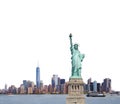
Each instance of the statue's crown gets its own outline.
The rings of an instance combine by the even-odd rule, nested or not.
[[[77,42],[76,44],[75,42],[74,46],[78,46]]]

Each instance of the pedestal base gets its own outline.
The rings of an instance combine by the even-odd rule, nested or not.
[[[84,88],[84,85],[83,80],[80,78],[70,78],[68,84],[68,95],[66,99],[66,104],[85,104],[84,90],[83,86]]]

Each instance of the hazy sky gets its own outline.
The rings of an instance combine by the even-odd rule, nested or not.
[[[85,57],[82,63],[82,75],[84,82],[87,82],[87,79],[91,77],[93,81],[102,82],[104,78],[112,78],[112,90],[120,90],[120,85],[119,81],[120,77],[120,0],[37,0],[1,0],[0,3],[0,88],[4,88],[5,82],[9,87],[12,83],[18,87],[21,84],[23,80],[30,80],[35,82],[36,76],[36,69],[39,60],[39,64],[41,75],[40,79],[43,80],[44,84],[48,84],[51,83],[51,78],[53,74],[57,74],[61,78],[65,78],[67,82],[71,74],[71,58],[70,47],[69,34],[72,33],[73,37],[73,43],[78,43],[80,52],[85,54]]]

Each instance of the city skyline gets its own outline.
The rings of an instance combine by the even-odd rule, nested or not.
[[[57,85],[59,85],[61,83],[67,83],[69,82],[64,80],[66,79],[60,77],[60,76],[57,75],[59,74],[53,74],[53,76],[51,76],[50,80],[51,78],[51,82],[47,83],[49,84],[44,84],[44,80],[40,80],[39,78],[40,74],[40,69],[37,65],[36,70],[36,85],[35,82],[33,80],[29,80],[24,79],[23,82],[23,84],[21,84],[20,82],[19,86],[17,86],[18,87],[25,85],[23,86],[26,87],[27,83],[26,85],[27,81],[30,82],[32,82],[36,87],[37,88],[39,89],[41,87],[41,83],[42,81],[42,86],[45,86],[48,85],[46,86],[51,85],[53,87],[57,87]],[[87,84],[93,83],[91,82],[95,83],[94,82],[98,83],[97,82],[101,84],[99,85],[103,85],[104,82],[108,82],[106,81],[109,80],[110,80],[110,84],[111,86],[111,79],[109,78],[103,78],[103,81],[101,82],[99,82],[95,79],[92,80],[92,76],[91,78],[88,78],[87,81],[84,81],[85,86]],[[3,90],[7,90],[7,85],[8,87],[12,86],[17,87],[13,84],[8,86],[7,83],[6,83],[3,89]],[[110,91],[114,91],[112,88],[112,86],[109,87],[111,88]],[[109,84],[105,83],[107,84],[104,86],[109,86]],[[0,90],[2,90],[1,87]],[[89,87],[88,90],[89,92]]]
[[[51,81],[50,77],[54,74],[58,74],[61,78],[65,78],[66,81],[68,81],[71,74],[71,58],[70,47],[69,34],[72,33],[73,37],[73,43],[78,43],[80,52],[85,54],[85,57],[82,63],[82,70],[81,74],[85,83],[88,78],[92,77],[92,79],[96,79],[98,82],[102,82],[104,78],[112,78],[112,90],[120,90],[119,78],[120,78],[119,74],[120,64],[119,66],[120,55],[120,51],[119,46],[120,42],[119,40],[120,30],[119,32],[120,26],[120,16],[119,12],[120,8],[120,1],[111,1],[107,0],[95,1],[96,0],[90,1],[72,1],[68,0],[64,1],[47,0],[43,1],[33,1],[25,0],[17,1],[13,0],[11,1],[0,1],[0,88],[4,88],[5,84],[11,85],[14,84],[18,87],[23,79],[30,80],[36,82],[36,74],[35,70],[39,59],[39,64],[41,76],[39,77],[43,80],[46,85]]]
[[[54,93],[59,94],[68,94],[69,82],[66,82],[65,79],[58,77],[59,76],[54,74],[51,79],[51,84],[47,85],[43,85],[45,84],[42,82],[40,82],[40,87],[37,86],[37,82],[35,85],[33,81],[27,80],[23,80],[23,84],[22,82],[19,87],[17,87],[14,85],[7,86],[7,84],[5,84],[5,88],[4,89],[0,89],[0,94],[56,94]],[[103,93],[116,94],[114,93],[118,94],[120,91],[115,91],[111,89],[111,79],[109,78],[105,78],[102,83],[100,83],[96,81],[92,81],[92,80],[90,77],[87,82],[88,83],[84,83],[84,93],[88,93],[92,92],[97,93]]]
[[[23,83],[19,84],[21,85],[17,87],[13,84],[9,86],[6,84],[5,83],[5,88],[1,89],[0,90],[0,95],[1,93],[4,94],[28,94],[26,93],[30,94],[34,94],[51,93],[51,94],[54,93],[59,93],[64,94],[62,93],[67,93],[67,90],[66,90],[68,87],[68,81],[66,82],[64,78],[61,78],[57,75],[53,74],[53,76],[51,76],[51,83],[47,84],[49,85],[44,85],[43,81],[40,82],[40,86],[38,88],[38,83],[35,84],[33,81],[27,80],[23,80]],[[111,79],[109,78],[104,78],[102,83],[95,81],[97,80],[92,81],[92,78],[89,78],[87,81],[87,83],[84,83],[84,90],[85,94],[87,92],[97,92],[101,93],[104,92],[108,93],[112,93],[116,92],[116,93],[119,91],[115,91],[110,88],[112,88],[111,83]]]

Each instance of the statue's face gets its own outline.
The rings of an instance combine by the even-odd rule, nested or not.
[[[77,50],[78,50],[78,44],[74,44],[74,49]]]

